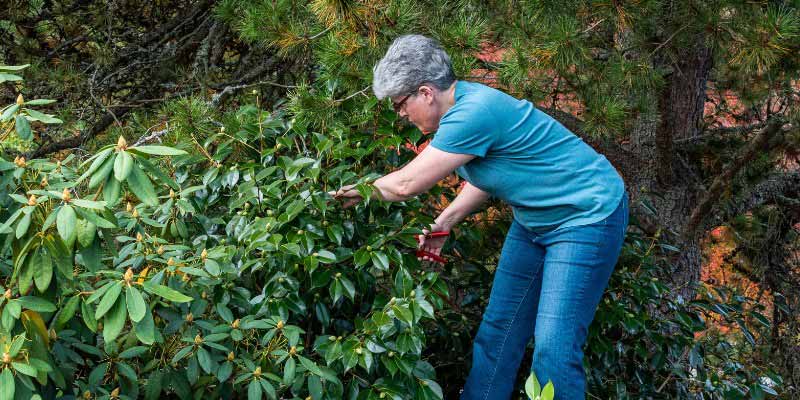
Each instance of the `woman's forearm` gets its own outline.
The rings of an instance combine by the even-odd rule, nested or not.
[[[372,197],[380,200],[394,202],[404,201],[414,196],[407,193],[403,190],[403,179],[398,170],[383,176],[374,181],[372,185],[375,189],[372,195]]]
[[[469,215],[483,203],[487,200],[490,194],[476,187],[469,183],[467,183],[458,195],[448,207],[435,219],[435,223],[440,226],[443,230],[449,231],[452,227],[456,225]]]

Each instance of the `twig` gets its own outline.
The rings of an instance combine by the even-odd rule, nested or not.
[[[675,36],[678,33],[689,26],[689,24],[686,24],[672,33],[672,35],[664,42],[660,44],[653,51],[652,50],[648,56],[648,58],[652,57],[655,53],[656,52],[670,42]]]
[[[363,89],[348,96],[342,99],[334,100],[335,103],[340,103],[350,99],[360,94],[364,94],[371,86],[372,85],[369,85]]]
[[[251,87],[262,85],[267,85],[289,89],[297,88],[297,85],[285,85],[270,81],[262,81],[254,83],[248,84],[234,85],[225,87],[222,91],[213,95],[210,104],[213,108],[217,106],[228,96],[232,94],[237,91]]]
[[[153,132],[147,135],[141,137],[135,142],[133,146],[135,147],[154,140],[161,142],[161,137],[168,133],[170,130],[168,122],[166,128],[162,130]]]

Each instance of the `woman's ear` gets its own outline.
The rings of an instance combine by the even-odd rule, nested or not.
[[[424,100],[425,103],[429,105],[433,103],[436,91],[433,87],[427,85],[423,85],[419,87],[418,92],[419,95],[423,96]]]

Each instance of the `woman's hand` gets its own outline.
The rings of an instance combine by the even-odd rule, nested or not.
[[[431,232],[441,231],[444,230],[442,226],[435,224],[431,224],[430,229],[423,229],[423,235],[418,235],[419,249],[434,254],[438,256],[441,255],[441,250],[448,236],[438,237],[425,237]],[[431,257],[425,256],[419,259],[425,261],[433,261]]]
[[[364,199],[355,188],[356,184],[344,186],[337,191],[327,192],[331,195],[336,199],[339,199],[343,201],[343,208],[348,208],[358,203]]]

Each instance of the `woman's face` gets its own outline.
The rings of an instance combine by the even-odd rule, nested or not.
[[[419,87],[417,91],[406,98],[406,96],[398,96],[390,98],[395,105],[401,104],[397,112],[401,118],[407,118],[409,122],[417,126],[424,135],[438,130],[439,122],[444,113],[440,110],[439,103],[435,100],[443,93],[433,87],[424,85]]]

